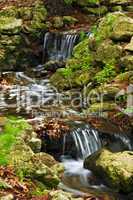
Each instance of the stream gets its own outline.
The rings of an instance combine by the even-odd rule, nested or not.
[[[75,116],[80,118],[83,115],[80,109],[75,109],[71,106],[67,97],[66,93],[60,93],[56,88],[52,86],[49,80],[48,76],[44,77],[38,78],[31,76],[30,78],[29,74],[22,72],[3,72],[1,75],[2,78],[7,80],[0,94],[0,109],[2,114],[13,114],[20,115],[26,117],[28,121],[40,121],[46,118],[60,118],[65,121],[71,121],[72,126],[70,125],[71,129],[70,133],[63,136],[62,141],[62,156],[60,153],[60,159],[63,163],[65,167],[65,171],[63,176],[62,181],[59,185],[59,188],[73,193],[78,196],[84,196],[87,192],[96,193],[103,195],[108,194],[112,200],[114,199],[125,200],[126,198],[121,196],[119,197],[102,183],[102,180],[98,180],[93,174],[92,172],[83,168],[83,163],[84,159],[93,153],[102,148],[103,144],[103,139],[98,131],[82,121],[74,120],[70,120],[70,115]],[[64,61],[71,56],[74,45],[77,43],[79,35],[75,34],[54,34],[46,33],[44,39],[44,52],[43,59],[46,62],[53,61],[57,61],[61,62]],[[119,141],[126,146],[127,150],[132,150],[132,145],[130,140],[126,135],[118,135],[114,133],[115,141]],[[40,72],[42,70],[41,66],[36,68]],[[13,83],[8,85],[8,81],[10,82],[11,78]]]

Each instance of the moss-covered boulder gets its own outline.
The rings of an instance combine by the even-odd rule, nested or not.
[[[123,40],[130,39],[132,37],[133,33],[133,19],[127,16],[121,12],[113,12],[115,13],[110,13],[105,16],[101,21],[98,26],[96,33],[96,39],[99,41],[101,41],[107,38],[110,38],[114,40]]]
[[[22,25],[22,20],[20,19],[18,19],[14,17],[8,17],[0,16],[0,33],[11,34],[17,34],[21,31]]]
[[[63,19],[62,17],[58,16],[57,16],[53,18],[53,26],[58,29],[63,27],[64,26]]]
[[[105,183],[109,186],[119,191],[128,192],[132,192],[133,184],[133,153],[132,151],[128,151],[116,153],[112,153],[109,151],[104,149],[100,151],[95,153],[91,156],[86,159],[84,163],[85,168],[92,170],[95,173],[104,180]]]
[[[114,43],[110,40],[104,40],[98,47],[96,51],[95,57],[95,61],[96,59],[97,61],[105,63],[105,64],[111,62],[111,61],[118,62],[118,60],[119,60],[121,56],[123,51],[122,52],[122,47],[120,45],[112,44]]]
[[[55,191],[51,191],[49,194],[49,195],[51,199],[52,200],[63,200],[61,199],[66,200],[83,200],[83,198],[79,198],[73,197],[73,195],[71,193],[65,192],[61,190],[57,190]]]

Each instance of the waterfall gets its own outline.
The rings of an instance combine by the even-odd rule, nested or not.
[[[74,130],[72,133],[72,134],[76,147],[77,148],[79,157],[84,159],[86,157],[90,155],[96,151],[101,148],[101,142],[99,137],[98,132],[90,127],[88,126],[90,125],[85,125],[85,126]]]
[[[64,61],[71,56],[73,48],[77,41],[79,37],[79,35],[75,33],[76,34],[64,33],[53,33],[47,32],[44,37],[44,56],[43,56],[45,61]]]
[[[64,135],[64,138],[63,143],[64,141],[63,147],[63,151],[64,155],[73,156],[79,159],[81,159],[83,160],[88,156],[95,152],[101,148],[101,143],[98,132],[94,129],[92,128],[87,124],[76,124],[76,127],[69,133],[71,134]],[[70,145],[71,143],[72,140],[72,145]],[[66,151],[66,155],[65,153]],[[68,155],[69,154],[71,155]]]

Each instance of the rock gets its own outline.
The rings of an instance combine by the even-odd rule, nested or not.
[[[1,200],[13,200],[14,198],[13,194],[10,194],[6,195],[2,197],[0,197]]]
[[[58,29],[63,27],[64,26],[63,19],[62,17],[56,16],[58,17],[54,17],[53,20],[53,26]]]
[[[121,40],[130,39],[133,34],[133,19],[129,17],[125,17],[121,16],[115,21],[113,28],[112,35],[111,33],[111,38],[113,38],[115,40]]]
[[[74,198],[71,193],[65,192],[61,190],[57,190],[55,191],[51,191],[49,194],[52,200],[83,200],[83,198]]]
[[[132,36],[130,43],[125,46],[125,50],[127,50],[133,52],[133,38]]]
[[[121,11],[119,12],[123,11],[123,7],[120,5],[116,5],[118,6],[113,6],[111,9],[111,11],[116,12],[117,11]]]
[[[117,106],[116,103],[109,101],[105,102],[100,103],[102,102],[99,103],[95,103],[90,106],[88,110],[89,113],[98,113],[112,111],[116,110]]]
[[[127,6],[126,5],[125,10],[129,12],[133,12],[133,6],[131,5],[132,6]]]
[[[129,55],[122,57],[120,60],[121,67],[122,65],[125,69],[131,71],[129,70],[133,70],[133,55]]]
[[[48,71],[55,72],[57,72],[55,71],[59,68],[61,68],[65,67],[65,62],[64,61],[60,61],[54,60],[56,61],[49,61],[45,63],[44,68],[45,69]]]
[[[79,20],[71,16],[63,16],[63,20],[64,24],[71,25],[73,25],[77,23],[78,21]]]
[[[103,15],[107,13],[108,12],[108,8],[105,6],[101,6],[99,7],[94,7],[96,8],[90,7],[86,7],[84,8],[85,12],[89,13],[90,14],[99,15]]]
[[[10,157],[9,164],[14,167],[15,171],[19,174],[19,173],[25,176],[29,176],[29,174],[33,173],[34,169],[32,164],[31,159],[34,154],[30,147],[26,145],[26,144],[22,142],[18,142],[16,145],[15,144],[11,150],[10,155]]]
[[[28,143],[31,148],[35,154],[36,153],[37,153],[41,151],[41,149],[42,141],[38,138],[33,138],[28,142],[30,143]]]
[[[122,73],[115,77],[114,82],[117,83],[122,84],[128,86],[129,83],[130,85],[130,80],[132,80],[133,75],[133,71],[127,71],[129,72]]]
[[[10,165],[13,166],[16,172],[19,176],[32,178],[41,182],[49,187],[56,187],[58,184],[60,180],[59,176],[58,175],[57,171],[58,170],[54,171],[55,168],[52,169],[53,166],[57,163],[52,156],[49,155],[45,153],[33,153],[33,152],[29,146],[22,142],[18,142],[11,150],[10,157]]]
[[[110,40],[104,40],[98,47],[95,55],[95,59],[98,61],[100,61],[106,64],[107,63],[113,61],[111,60],[115,60],[116,63],[120,58],[122,54],[122,47],[119,45],[112,44],[114,43]]]
[[[131,2],[131,0],[110,0],[110,4],[120,5],[127,4]]]
[[[57,161],[50,155],[46,153],[42,152],[40,153],[33,154],[35,155],[32,157],[32,161],[37,164],[40,164],[38,163],[43,164],[44,164],[48,166],[48,167],[52,167],[57,164]]]
[[[128,40],[132,37],[133,33],[133,19],[120,12],[113,12],[115,13],[111,13],[107,14],[104,18],[102,18],[98,26],[96,35],[96,39],[103,41],[104,39],[111,38],[111,39],[119,41]]]
[[[17,34],[21,31],[22,25],[22,21],[21,19],[17,19],[13,17],[6,17],[0,16],[0,31],[1,33],[12,34]]]
[[[114,189],[119,190],[117,191],[122,191],[126,193],[132,192],[133,184],[133,153],[132,151],[128,151],[116,153],[112,153],[109,151],[104,149],[95,153],[91,156],[86,159],[84,163],[85,168],[86,168],[93,171],[96,174],[103,179],[106,184]]]

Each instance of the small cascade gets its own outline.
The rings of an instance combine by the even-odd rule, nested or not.
[[[99,137],[98,132],[90,127],[88,126],[90,125],[84,125],[86,126],[82,128],[82,127],[75,130],[71,133],[74,139],[75,144],[78,152],[79,157],[84,159],[86,157],[90,155],[96,151],[101,148],[101,142]]]
[[[53,33],[47,32],[44,37],[44,55],[43,57],[44,61],[64,61],[71,56],[74,45],[76,45],[76,44],[78,40],[79,36],[77,33],[72,34],[70,33]]]
[[[73,150],[73,148],[77,150],[75,151],[74,151],[76,154],[76,158],[84,160],[83,159],[90,155],[101,148],[101,143],[98,132],[94,129],[92,128],[88,125],[78,124],[77,127],[72,130],[72,132],[68,135],[64,135],[64,142],[63,149],[63,153],[64,153],[66,149],[67,152],[67,145],[71,144],[70,143],[69,139],[70,137],[72,141],[73,139],[73,145],[72,152]],[[70,152],[69,150],[68,152]],[[73,154],[73,152],[71,153]],[[69,156],[71,156],[70,154]]]

